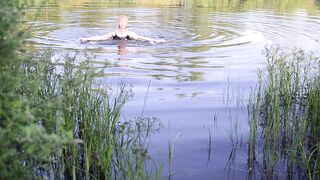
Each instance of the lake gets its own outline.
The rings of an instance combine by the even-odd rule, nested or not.
[[[265,0],[257,2],[252,0],[242,1],[200,1],[196,3],[187,1],[148,1],[136,0],[124,2],[120,1],[85,0],[67,0],[63,1],[49,1],[40,9],[30,7],[25,17],[31,27],[32,36],[30,40],[37,49],[50,48],[59,54],[88,51],[94,53],[96,57],[92,63],[95,68],[104,72],[104,77],[97,77],[97,81],[106,86],[116,87],[121,81],[130,86],[135,96],[124,106],[121,119],[128,120],[140,117],[156,118],[161,124],[161,128],[150,136],[148,152],[156,165],[163,166],[161,179],[247,179],[247,145],[249,133],[247,105],[250,93],[255,87],[258,80],[258,70],[264,68],[266,63],[263,52],[265,47],[278,46],[286,48],[301,48],[319,55],[320,43],[320,11],[318,1],[304,1],[294,0],[282,2]],[[81,44],[78,38],[105,34],[116,29],[118,15],[127,15],[129,19],[128,29],[140,35],[155,38],[164,38],[167,42],[159,44],[152,44],[145,42],[129,41],[125,42],[111,41],[89,44]],[[174,154],[169,158],[169,147]],[[285,178],[285,174],[279,178]]]

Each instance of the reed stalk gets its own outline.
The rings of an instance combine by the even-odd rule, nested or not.
[[[252,95],[249,105],[250,109],[250,134],[248,150],[248,165],[249,171],[252,171],[256,151],[255,142],[260,139],[262,143],[262,157],[258,160],[261,176],[268,178],[278,178],[284,170],[288,178],[298,177],[299,172],[310,179],[319,178],[319,136],[320,138],[319,113],[320,104],[319,83],[320,73],[319,59],[310,54],[306,54],[303,50],[291,50],[291,52],[286,51],[278,47],[273,48],[267,48],[265,52],[267,61],[266,74],[259,74],[260,79],[258,87]],[[286,164],[285,168],[280,164]],[[258,125],[260,130],[258,132]]]

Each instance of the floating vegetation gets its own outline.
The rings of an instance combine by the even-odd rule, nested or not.
[[[320,179],[320,75],[320,59],[311,54],[307,54],[302,50],[295,50],[287,51],[278,47],[274,47],[265,49],[267,62],[266,73],[259,72],[260,81],[252,96],[249,104],[250,114],[250,134],[248,150],[248,171],[251,176],[258,170],[261,177],[268,179],[283,177],[290,179]]]

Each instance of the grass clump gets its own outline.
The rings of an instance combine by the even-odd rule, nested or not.
[[[75,56],[67,55],[59,60],[53,61],[54,53],[47,51],[43,52],[27,53],[25,43],[26,33],[20,28],[23,9],[18,0],[1,0],[0,5],[0,48],[0,143],[0,179],[40,179],[44,178],[61,179],[155,179],[159,177],[159,173],[150,162],[145,143],[149,133],[153,131],[155,120],[148,118],[142,118],[132,121],[120,121],[120,116],[123,105],[131,98],[132,92],[124,85],[119,85],[118,92],[113,94],[105,88],[96,84],[94,78],[97,74],[91,66],[89,61],[90,57],[80,59]]]
[[[297,178],[320,179],[320,140],[320,64],[320,60],[311,54],[307,54],[302,50],[297,50],[287,51],[278,47],[267,48],[265,52],[267,63],[266,73],[259,72],[260,81],[257,88],[251,97],[250,106],[250,140],[248,150],[248,163],[250,174],[257,162],[262,177],[269,179],[281,176],[286,176],[289,178]],[[261,139],[261,150],[256,157],[256,152],[258,147],[257,140],[260,135]]]

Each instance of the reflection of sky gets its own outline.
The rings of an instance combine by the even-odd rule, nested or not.
[[[250,39],[254,39],[259,41],[263,44],[278,44],[285,47],[295,47],[302,48],[308,50],[316,50],[320,48],[320,45],[319,41],[320,39],[318,31],[320,30],[319,26],[320,22],[319,18],[315,16],[308,16],[306,12],[300,11],[301,12],[289,13],[280,16],[276,14],[272,13],[265,12],[261,13],[249,13],[249,15],[244,17],[242,21],[245,21],[247,28],[253,36],[250,37]],[[252,37],[257,36],[259,37]]]
[[[264,47],[271,44],[278,44],[288,47],[298,46],[308,50],[318,51],[320,37],[319,30],[320,20],[318,16],[309,16],[304,12],[278,14],[265,10],[253,10],[244,12],[228,13],[224,12],[217,13],[207,9],[198,9],[189,10],[178,8],[103,8],[97,9],[84,8],[80,10],[74,9],[62,12],[50,10],[60,14],[51,17],[41,18],[33,24],[35,37],[31,40],[39,47],[49,47],[61,51],[83,51],[87,49],[96,54],[96,58],[93,63],[96,68],[103,71],[104,75],[98,78],[106,87],[109,83],[115,86],[121,81],[132,84],[135,96],[125,107],[123,116],[129,119],[140,115],[145,102],[145,115],[158,117],[166,126],[164,131],[153,137],[152,152],[161,161],[167,158],[168,139],[173,139],[179,131],[181,136],[177,139],[174,167],[181,177],[183,173],[193,173],[204,178],[211,176],[224,178],[225,171],[223,163],[227,161],[230,145],[228,132],[234,119],[238,119],[242,127],[241,132],[245,139],[247,134],[247,114],[246,110],[237,112],[237,101],[242,98],[246,100],[250,89],[255,86],[258,68],[264,67],[264,58],[261,53]],[[156,38],[166,38],[167,43],[154,45],[144,42],[129,41],[123,45],[116,41],[88,44],[80,44],[78,38],[104,34],[115,29],[118,14],[126,14],[129,18],[129,29],[141,35]],[[206,157],[206,152],[208,133],[208,127],[212,130],[214,141],[214,149],[213,158],[209,169],[204,168]],[[214,129],[212,121],[214,113],[219,113],[218,128]],[[230,101],[230,112],[226,107],[226,101]]]
[[[302,47],[309,50],[319,50],[319,27],[320,21],[317,16],[309,16],[304,12],[278,14],[264,10],[233,13],[218,13],[203,9],[195,11],[182,11],[178,8],[165,9],[167,8],[110,8],[97,11],[92,9],[67,11],[56,11],[55,18],[51,18],[50,14],[46,14],[47,18],[42,18],[33,24],[36,36],[32,39],[38,47],[48,47],[56,49],[75,50],[81,51],[87,48],[96,53],[97,57],[94,66],[98,67],[109,66],[103,69],[106,76],[123,77],[148,78],[163,82],[169,81],[180,82],[197,82],[204,83],[203,87],[195,85],[198,89],[188,89],[183,92],[176,91],[175,97],[180,98],[202,96],[210,94],[205,85],[215,80],[219,81],[227,77],[246,82],[255,82],[257,68],[263,64],[262,50],[266,45],[277,44],[289,47]],[[157,38],[162,37],[169,41],[164,44],[153,45],[141,42],[130,42],[123,44],[115,42],[107,42],[88,44],[80,44],[78,38],[104,34],[115,29],[118,15],[123,13],[129,16],[129,29],[141,35]],[[54,12],[54,8],[49,10]],[[167,87],[159,87],[165,89]]]
[[[110,67],[104,70],[107,75],[117,76],[144,77],[162,81],[173,80],[177,82],[200,81],[206,82],[216,78],[230,77],[254,82],[256,70],[263,62],[262,50],[266,45],[277,44],[289,47],[299,47],[316,51],[319,47],[319,25],[320,21],[317,16],[309,16],[304,12],[278,14],[264,10],[232,13],[216,13],[205,9],[188,11],[184,11],[178,8],[119,8],[103,8],[98,11],[92,9],[67,11],[55,16],[59,19],[50,18],[50,13],[47,20],[41,19],[33,23],[35,38],[32,39],[38,47],[48,47],[56,49],[76,50],[80,51],[87,48],[97,53],[96,66],[106,63]],[[137,42],[129,42],[122,46],[115,42],[111,42],[87,44],[80,44],[78,38],[104,34],[115,29],[118,15],[123,13],[129,16],[129,29],[138,34],[155,38],[162,37],[169,41],[164,44],[155,45]],[[194,97],[191,93],[206,94],[201,90],[188,93],[191,95],[185,95],[178,93],[177,97]]]

